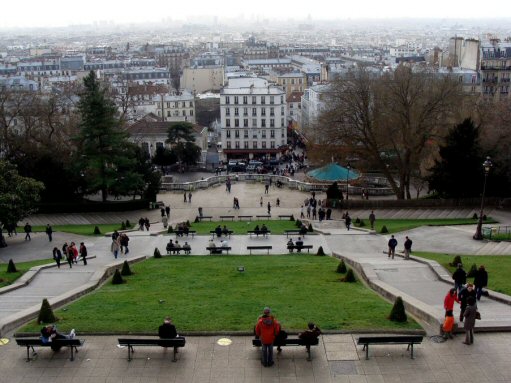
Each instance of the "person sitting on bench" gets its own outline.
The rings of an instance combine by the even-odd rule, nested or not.
[[[215,232],[218,238],[219,236],[219,239],[222,235],[222,229],[220,225],[219,225],[215,228]]]
[[[308,329],[298,335],[299,338],[307,342],[308,343],[312,343],[321,335],[321,331],[313,322],[309,322],[308,325]]]
[[[186,255],[189,255],[191,251],[191,247],[186,241],[185,243],[182,248],[183,248],[184,251]]]
[[[302,236],[306,234],[308,230],[304,224],[302,224],[300,228],[300,235],[302,235]]]
[[[255,233],[260,232],[260,230],[259,225],[256,225],[255,229],[254,227],[254,232],[257,232]]]
[[[225,226],[227,225],[224,225],[222,231],[223,235],[225,235],[227,237],[229,235],[229,231],[227,227]]]
[[[175,252],[179,254],[179,250],[181,249],[181,244],[180,246],[177,240],[176,241],[174,246],[174,250],[173,248],[174,252]]]
[[[187,236],[189,235],[189,229],[188,225],[184,224],[183,227],[183,234]]]
[[[291,237],[287,243],[287,247],[294,246],[294,244],[292,239]],[[290,248],[289,251],[291,253],[293,252],[293,248]]]
[[[169,241],[166,246],[167,255],[168,254],[170,254],[174,247],[175,247],[172,240],[169,240]]]
[[[171,318],[168,316],[166,316],[162,325],[159,326],[158,333],[159,337],[163,339],[172,339],[177,337],[178,336],[175,325],[172,322]]]
[[[263,235],[266,235],[268,231],[267,227],[266,227],[264,223],[261,228],[261,233],[263,233]]]
[[[227,248],[228,246],[229,248],[228,243],[227,239],[223,239],[221,242],[221,247],[223,248]]]
[[[216,249],[216,245],[212,238],[208,244],[208,248],[212,249],[210,251],[211,254],[221,254],[222,252],[222,250],[218,249]]]
[[[297,252],[301,252],[301,248],[303,247],[303,242],[300,236],[296,241],[295,245],[297,249]]]
[[[178,225],[176,229],[176,232],[177,236],[183,236],[184,228],[182,223],[178,224]]]
[[[76,336],[74,328],[68,335],[61,334],[57,332],[57,327],[53,324],[49,324],[42,328],[40,332],[41,332],[41,340],[43,344],[52,343],[53,340],[58,339],[72,339]],[[51,344],[51,349],[54,351],[60,351],[61,346]]]

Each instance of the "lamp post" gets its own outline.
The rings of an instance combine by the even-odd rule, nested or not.
[[[483,239],[482,230],[483,218],[484,202],[486,187],[487,177],[489,173],[492,166],[491,158],[487,155],[486,159],[482,165],[483,166],[484,174],[483,192],[482,193],[480,213],[476,231],[477,232],[473,235],[473,239],[477,240],[481,240]]]
[[[349,178],[349,172],[351,168],[349,161],[346,166],[347,171],[346,182],[346,201],[350,200],[349,199],[349,183],[348,185]]]

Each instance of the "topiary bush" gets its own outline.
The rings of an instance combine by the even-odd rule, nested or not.
[[[126,230],[126,227],[125,222],[121,222],[121,228],[119,229],[123,230]]]
[[[354,222],[356,224],[360,224],[360,218],[357,217]]]
[[[451,263],[448,264],[452,267],[457,267],[458,264],[462,264],[462,261],[460,256],[458,255],[456,255]]]
[[[191,226],[191,224],[189,220],[186,221],[186,225],[189,229]]]
[[[125,282],[121,275],[121,274],[118,269],[116,269],[112,279],[112,284],[116,285],[121,284],[122,284]]]
[[[361,227],[365,227],[366,225],[363,219],[361,219],[358,226]]]
[[[483,221],[486,221],[487,220],[487,216],[485,215],[483,215]]]
[[[173,227],[171,226],[173,225],[169,225],[167,231],[167,233],[173,233],[174,231]]]
[[[126,220],[125,225],[127,228],[131,228],[132,226],[132,225],[129,220]]]
[[[386,226],[387,225],[383,225],[380,231],[380,233],[384,234],[389,232]]]
[[[37,321],[38,324],[45,323],[53,323],[57,320],[50,305],[47,299],[45,298],[44,298],[41,306]]]
[[[16,273],[17,271],[16,267],[12,259],[10,259],[7,268],[7,273]]]
[[[295,226],[300,228],[302,225],[302,224],[301,220],[297,219],[295,222]]]
[[[347,272],[347,268],[345,263],[344,260],[341,260],[337,267],[336,272],[338,273],[345,274]]]
[[[311,223],[309,223],[308,230],[308,232],[313,232],[313,228]]]
[[[194,223],[199,223],[200,221],[199,217],[197,215],[194,221]]]
[[[472,219],[477,220],[478,218],[478,217],[477,213],[474,213],[472,217]]]
[[[295,221],[294,215],[291,215],[290,220],[291,221]]]
[[[342,283],[343,282],[346,282],[351,283],[356,282],[356,279],[354,273],[352,269],[348,269],[346,274],[345,277],[341,278]]]
[[[407,320],[407,316],[405,310],[404,304],[402,298],[398,296],[393,306],[390,314],[388,319],[392,321],[399,322],[406,322]]]
[[[468,273],[467,272],[467,277],[471,277],[471,278],[475,277],[477,272],[477,268],[476,264],[472,264],[472,265]]]
[[[154,258],[162,258],[161,254],[158,248],[155,248],[154,253]]]
[[[123,264],[122,270],[121,271],[121,275],[124,276],[129,276],[133,274],[127,261],[126,259]]]
[[[98,226],[95,226],[93,234],[96,235],[100,235],[101,233],[101,232]]]
[[[324,256],[326,255],[324,251],[322,246],[321,245],[318,249],[317,254],[315,255],[320,256]]]

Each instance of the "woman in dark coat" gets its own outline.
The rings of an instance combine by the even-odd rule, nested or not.
[[[474,282],[476,293],[476,297],[479,302],[480,299],[483,291],[483,287],[486,287],[488,283],[488,274],[485,268],[482,264],[476,272]]]
[[[473,344],[473,330],[475,326],[476,316],[477,312],[476,299],[472,296],[467,297],[467,303],[468,305],[465,310],[463,314],[464,318],[464,328],[466,333],[466,337],[463,343],[467,345]]]

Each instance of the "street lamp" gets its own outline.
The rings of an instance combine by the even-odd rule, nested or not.
[[[476,231],[477,232],[473,235],[473,239],[478,240],[482,240],[483,238],[482,232],[483,216],[484,202],[486,187],[487,177],[492,166],[491,158],[487,155],[486,159],[482,165],[483,166],[484,174],[484,179],[482,196],[481,203],[480,213]]]
[[[346,201],[350,200],[349,199],[349,183],[348,185],[349,178],[349,172],[351,168],[349,161],[346,166],[347,171],[346,182]]]

